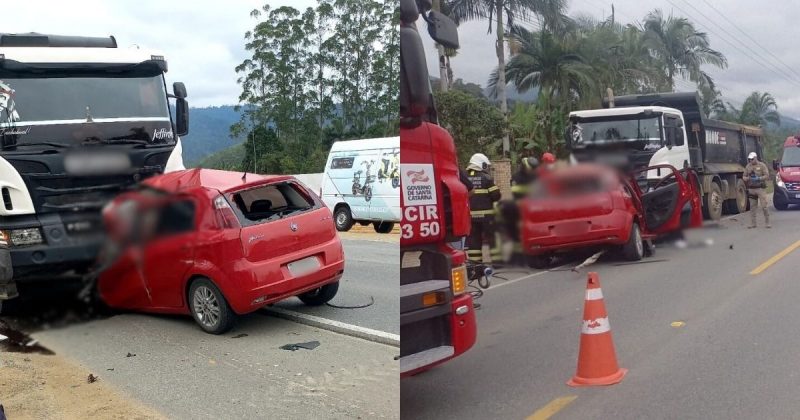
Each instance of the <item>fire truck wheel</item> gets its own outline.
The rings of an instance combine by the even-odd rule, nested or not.
[[[332,300],[338,292],[339,282],[338,282],[328,284],[300,295],[298,297],[303,303],[309,306],[320,306]]]
[[[390,222],[374,222],[373,224],[374,230],[378,233],[386,234],[391,232],[392,231],[394,227],[394,223]]]
[[[637,261],[643,258],[645,251],[644,243],[642,239],[638,224],[634,222],[630,234],[628,241],[622,246],[622,252],[625,259],[631,261]]]
[[[334,216],[335,224],[338,231],[343,232],[349,231],[352,227],[354,223],[350,210],[347,206],[343,205],[335,209]]]

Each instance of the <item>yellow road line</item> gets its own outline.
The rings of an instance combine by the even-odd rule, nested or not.
[[[546,420],[553,416],[577,398],[577,394],[572,396],[568,396],[557,398],[555,399],[526,418],[526,420]]]
[[[752,275],[757,275],[764,271],[772,265],[780,260],[799,247],[800,247],[800,240],[799,240],[783,250],[779,253],[769,259],[754,269],[749,273]]]

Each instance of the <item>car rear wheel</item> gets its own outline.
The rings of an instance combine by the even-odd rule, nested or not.
[[[337,230],[343,232],[349,231],[352,227],[354,223],[351,212],[348,207],[343,205],[337,208],[334,215],[335,223]]]
[[[320,306],[332,300],[338,292],[339,282],[334,282],[300,295],[298,297],[303,303],[309,306]]]
[[[229,330],[234,324],[236,320],[236,315],[229,306],[225,298],[218,288],[209,279],[203,278],[194,280],[190,287],[188,296],[189,308],[195,320],[204,331],[213,334],[222,334]]]
[[[628,241],[623,245],[622,252],[625,259],[631,261],[637,261],[643,258],[645,251],[644,243],[642,239],[638,224],[634,222],[630,234]]]
[[[394,227],[394,223],[392,222],[374,222],[373,224],[374,230],[378,233],[387,234],[391,232],[392,231]]]

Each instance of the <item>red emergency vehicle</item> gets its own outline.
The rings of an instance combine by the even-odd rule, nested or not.
[[[472,297],[467,291],[467,258],[460,241],[470,233],[470,219],[467,187],[460,181],[458,163],[453,139],[446,130],[438,126],[431,93],[423,45],[415,24],[421,14],[428,23],[431,36],[439,43],[451,48],[458,48],[457,32],[452,21],[440,13],[430,10],[430,0],[401,0],[401,91],[400,95],[401,181],[403,216],[401,222],[401,352],[400,356],[401,378],[413,375],[460,355],[474,344],[476,337],[476,324]]]

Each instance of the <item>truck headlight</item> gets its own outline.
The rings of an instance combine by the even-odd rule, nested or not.
[[[777,186],[782,188],[786,186],[785,185],[782,179],[781,180],[780,174],[776,174],[776,176],[775,181]]]
[[[34,245],[43,243],[41,231],[39,228],[27,228],[23,229],[16,229],[5,231],[3,232],[8,239],[10,245],[17,246],[21,246]]]

